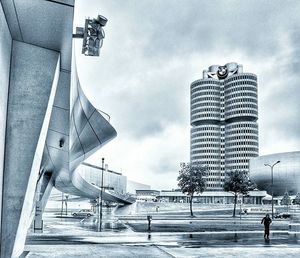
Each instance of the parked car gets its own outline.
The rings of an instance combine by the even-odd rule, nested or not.
[[[251,207],[249,208],[244,208],[242,212],[242,213],[247,214],[264,214],[269,213],[269,214],[271,213],[271,209],[266,207]],[[274,207],[274,212],[276,212],[276,210]]]
[[[84,209],[80,210],[77,212],[72,213],[73,216],[76,217],[89,217],[94,215],[94,212],[90,209]]]
[[[284,213],[280,213],[276,215],[275,214],[275,218],[281,218],[286,219],[291,217],[291,214],[286,212],[282,212]]]

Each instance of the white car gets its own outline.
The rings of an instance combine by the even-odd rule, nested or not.
[[[89,217],[94,215],[94,212],[90,209],[84,209],[80,210],[77,212],[72,213],[73,216],[76,217]]]

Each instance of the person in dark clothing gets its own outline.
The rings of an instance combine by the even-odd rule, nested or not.
[[[264,224],[264,237],[265,239],[269,239],[270,229],[270,225],[272,222],[271,218],[270,218],[269,214],[265,214],[267,215],[262,219],[261,224]]]

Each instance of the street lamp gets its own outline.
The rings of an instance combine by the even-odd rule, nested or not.
[[[279,159],[278,161],[271,165],[269,164],[264,164],[265,166],[269,166],[271,169],[271,187],[272,203],[272,219],[274,219],[274,211],[273,196],[273,182],[274,184],[273,179],[273,168],[276,164],[280,163]]]
[[[101,181],[101,185],[100,200],[100,231],[102,231],[102,200],[103,192],[102,194],[103,190],[103,180],[104,164],[104,158],[102,158],[102,170]]]
[[[68,206],[68,201],[69,195],[66,195],[65,198],[66,214],[67,216],[68,210],[67,211],[68,207],[67,204]]]

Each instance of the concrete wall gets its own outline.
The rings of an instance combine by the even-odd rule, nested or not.
[[[129,180],[127,180],[127,187],[126,191],[129,193],[136,194],[136,190],[150,190],[151,188],[151,186],[146,184],[144,184],[137,182]]]
[[[7,109],[6,132],[5,139],[6,143],[3,182],[3,187],[1,251],[1,257],[18,257],[22,252],[26,236],[27,230],[30,224],[29,218],[32,209],[34,194],[44,147],[58,80],[59,70],[59,53],[54,51],[38,47],[17,41],[13,41],[12,52],[8,104]]]
[[[1,221],[2,194],[3,172],[4,161],[5,139],[6,118],[7,110],[8,89],[9,83],[10,61],[11,57],[11,53],[12,41],[10,33],[3,11],[1,3],[0,4],[0,223]],[[1,234],[1,222],[0,224],[0,236]]]
[[[108,171],[104,170],[103,177],[103,186],[113,188],[114,191],[121,194],[126,194],[127,177],[120,174],[113,173]],[[80,174],[86,181],[99,187],[101,187],[102,172],[99,168],[83,164],[81,164],[77,169]]]

